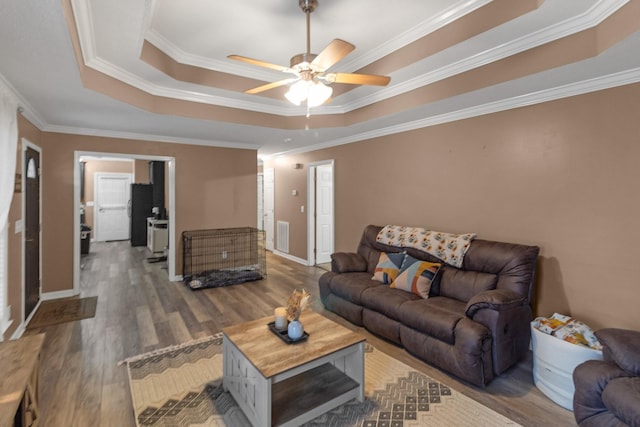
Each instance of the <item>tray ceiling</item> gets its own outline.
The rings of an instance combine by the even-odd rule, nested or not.
[[[381,0],[321,0],[311,19],[311,51],[318,53],[334,38],[342,38],[357,48],[330,70],[391,75],[391,83],[386,87],[335,85],[331,103],[311,109],[309,119],[305,107],[296,107],[283,98],[284,88],[249,96],[243,90],[283,78],[282,73],[226,59],[230,53],[288,66],[290,57],[305,50],[305,17],[295,0],[238,0],[231,2],[204,0],[148,0],[142,3],[122,0],[28,0],[0,5],[0,77],[15,90],[28,118],[43,130],[255,149],[264,157],[342,144],[640,81],[640,24],[637,20],[640,0],[463,0],[401,0],[391,3]]]

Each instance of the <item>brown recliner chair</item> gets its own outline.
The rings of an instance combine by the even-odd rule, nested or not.
[[[575,388],[573,407],[575,418],[580,427],[620,427],[625,426],[640,427],[640,332],[628,330],[608,328],[600,330],[595,333],[603,347],[603,360],[593,360],[587,361],[577,366],[573,373],[573,377]]]

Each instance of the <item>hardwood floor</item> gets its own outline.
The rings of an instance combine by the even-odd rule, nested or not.
[[[130,356],[216,333],[224,327],[240,322],[272,315],[274,307],[284,304],[294,288],[304,288],[313,295],[312,309],[341,324],[363,334],[374,346],[429,376],[446,384],[525,426],[575,426],[573,414],[547,399],[533,384],[531,356],[483,389],[465,383],[408,355],[403,349],[378,338],[324,309],[318,295],[317,279],[326,271],[315,267],[307,267],[267,253],[268,276],[265,280],[221,288],[192,291],[181,283],[169,282],[163,263],[146,263],[147,248],[131,248],[128,242],[109,243],[91,243],[91,254],[82,257],[81,296],[99,296],[95,318],[30,330],[26,334],[46,332],[40,368],[40,405],[45,427],[135,426],[126,370],[118,362]]]

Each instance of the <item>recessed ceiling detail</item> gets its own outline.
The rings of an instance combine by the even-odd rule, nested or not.
[[[387,0],[352,0],[348,2],[321,0],[312,17],[311,52],[319,52],[336,37],[353,43],[357,49],[334,65],[340,72],[391,76],[391,83],[385,87],[332,84],[332,103],[315,108],[307,119],[305,106],[294,106],[284,98],[288,85],[253,96],[243,91],[284,78],[281,72],[226,59],[234,53],[276,64],[286,64],[293,53],[304,51],[305,20],[301,16],[298,0],[238,0],[231,2],[151,0],[146,2],[81,0],[64,0],[35,6],[27,2],[11,3],[0,17],[0,48],[4,53],[0,74],[15,87],[27,112],[42,129],[74,133],[87,133],[257,149],[264,156],[346,143],[600,89],[640,81],[640,21],[640,1],[628,0],[401,0],[390,6]]]

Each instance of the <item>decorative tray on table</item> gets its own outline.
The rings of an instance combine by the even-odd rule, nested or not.
[[[288,344],[294,344],[306,341],[309,336],[309,334],[305,331],[301,337],[297,339],[293,339],[289,337],[287,328],[279,329],[275,327],[275,322],[269,322],[268,324],[269,330],[281,339]]]

